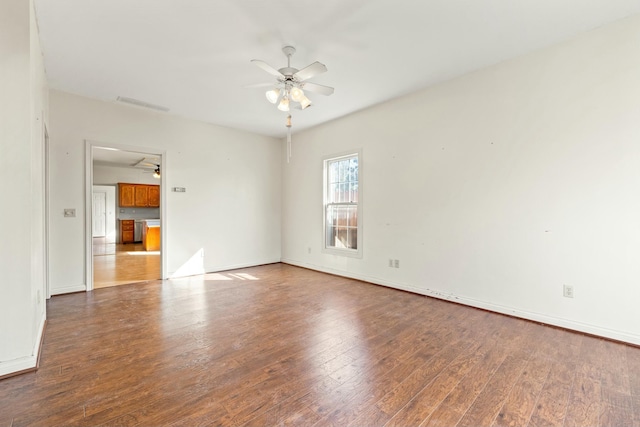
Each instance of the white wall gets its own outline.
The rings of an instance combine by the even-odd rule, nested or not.
[[[46,81],[32,6],[30,0],[3,0],[0,4],[0,111],[0,179],[4,184],[1,196],[4,209],[0,209],[0,313],[0,376],[35,367],[40,340],[45,321],[44,226],[44,123],[47,119]]]
[[[83,214],[85,204],[84,177],[85,140],[143,148],[159,153],[166,152],[162,173],[165,177],[167,190],[174,186],[186,187],[186,193],[166,192],[166,214],[163,235],[166,239],[168,275],[197,273],[198,269],[212,271],[280,261],[281,162],[279,140],[238,131],[129,106],[93,100],[61,92],[50,91],[51,199],[51,285],[53,294],[84,290],[84,218]],[[63,218],[63,208],[77,208],[77,218]],[[181,268],[195,255],[200,253],[195,268]]]
[[[640,94],[640,15],[598,29],[562,44],[488,68],[295,135],[292,162],[283,166],[283,261],[353,277],[640,344],[640,325],[637,305],[640,298]],[[362,260],[322,254],[322,156],[362,147],[364,254]],[[563,298],[563,284],[573,285],[575,298]],[[389,258],[400,259],[400,269],[387,268]]]

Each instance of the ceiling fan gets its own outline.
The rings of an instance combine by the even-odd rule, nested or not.
[[[281,49],[287,58],[287,66],[278,70],[261,60],[254,59],[250,61],[270,74],[276,77],[276,83],[262,83],[246,87],[273,87],[265,93],[268,101],[273,104],[278,104],[277,107],[280,111],[289,112],[292,101],[300,104],[296,107],[303,110],[311,106],[311,100],[305,95],[304,90],[328,96],[334,93],[334,88],[306,81],[317,75],[327,71],[327,67],[323,64],[317,61],[300,70],[291,66],[291,58],[297,50],[292,46],[286,46]],[[291,154],[291,115],[289,114],[286,119],[287,135],[287,144],[288,150],[287,161],[289,161]]]
[[[134,165],[136,167],[140,167],[146,169],[143,173],[151,173],[153,169],[153,178],[161,178],[160,169],[160,164],[154,162],[157,160],[147,158],[145,157]]]
[[[276,77],[276,83],[263,83],[255,85],[251,85],[246,87],[264,87],[272,86],[274,87],[266,92],[267,100],[273,104],[278,103],[277,109],[288,113],[292,101],[300,104],[299,107],[303,110],[311,105],[311,100],[305,95],[304,90],[327,96],[334,93],[334,88],[306,81],[317,75],[327,71],[326,66],[319,62],[315,62],[300,70],[296,68],[291,67],[291,57],[297,50],[291,46],[285,46],[282,50],[287,58],[287,66],[278,70],[261,60],[254,59],[250,61],[270,74]]]

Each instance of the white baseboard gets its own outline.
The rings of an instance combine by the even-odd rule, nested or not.
[[[20,373],[20,372],[30,370],[35,368],[37,364],[37,356],[29,356],[7,361],[0,362],[0,377],[8,375]]]
[[[447,294],[427,289],[418,288],[411,285],[393,282],[375,277],[338,270],[304,262],[283,258],[280,262],[318,271],[359,280],[396,289],[403,290],[435,298],[486,310],[559,327],[636,345],[640,345],[640,336],[622,331],[605,328],[595,325],[519,309],[470,298],[462,297],[452,294]]]
[[[82,284],[82,285],[69,286],[60,288],[52,288],[51,291],[51,295],[58,295],[77,292],[82,292],[86,291],[86,285]]]
[[[46,314],[43,313],[39,326],[37,335],[31,355],[7,361],[0,362],[0,378],[4,376],[22,372],[23,371],[31,370],[36,368],[38,363],[38,359],[46,322]]]

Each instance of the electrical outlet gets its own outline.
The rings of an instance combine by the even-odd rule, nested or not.
[[[388,262],[388,267],[389,267],[393,268],[394,266],[393,259],[389,259]]]
[[[396,259],[394,261],[394,268],[399,268],[400,266],[399,261],[400,260]]]
[[[567,285],[563,285],[563,296],[567,298],[572,298],[574,297],[574,293],[573,286]]]
[[[308,247],[308,254],[311,254],[311,247]]]

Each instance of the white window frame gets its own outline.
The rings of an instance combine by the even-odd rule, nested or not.
[[[323,158],[323,201],[322,206],[323,212],[322,216],[323,222],[322,233],[322,253],[358,258],[362,258],[363,254],[363,194],[362,190],[363,186],[362,149],[358,149],[336,154],[330,155]],[[328,181],[329,177],[328,168],[329,163],[338,160],[351,157],[357,156],[358,160],[358,190],[357,213],[357,249],[339,248],[327,246],[327,215],[328,195],[329,185]]]

